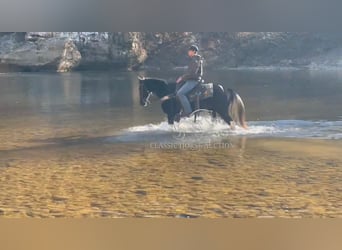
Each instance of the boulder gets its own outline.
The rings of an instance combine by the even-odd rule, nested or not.
[[[58,72],[68,72],[75,68],[79,65],[80,62],[82,57],[78,49],[72,40],[68,40],[65,44],[64,46],[64,50],[58,67]]]

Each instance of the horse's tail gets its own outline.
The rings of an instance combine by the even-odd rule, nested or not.
[[[235,123],[246,129],[248,128],[245,119],[245,107],[243,102],[241,98],[236,92],[231,89],[227,89],[226,94],[227,94],[228,106],[228,114],[232,119]]]

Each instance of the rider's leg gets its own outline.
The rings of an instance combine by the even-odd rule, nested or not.
[[[189,101],[186,95],[186,94],[194,88],[198,83],[199,82],[192,80],[188,80],[190,81],[186,81],[186,83],[178,90],[176,95],[177,97],[180,101],[184,111],[184,115],[189,115],[192,111],[192,109]]]

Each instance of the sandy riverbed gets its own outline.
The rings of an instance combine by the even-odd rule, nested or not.
[[[151,148],[143,144],[117,144],[103,143],[102,138],[91,142],[74,140],[68,145],[50,144],[22,149],[2,150],[0,168],[0,215],[6,217],[211,217],[342,217],[342,167],[341,141],[334,141],[249,138],[246,142],[240,139],[232,140],[230,149],[172,150]]]

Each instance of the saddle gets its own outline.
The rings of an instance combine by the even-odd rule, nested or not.
[[[195,109],[199,109],[200,105],[199,104],[200,101],[208,98],[213,97],[213,83],[209,83],[203,84],[205,83],[199,83],[196,87],[191,90],[187,95],[189,102],[194,104]],[[172,95],[163,96],[165,97],[161,98],[161,101],[165,101],[173,97],[175,97],[175,94],[170,94]]]
[[[192,90],[187,94],[187,96],[190,102],[198,102],[201,100],[206,99],[213,96],[213,83],[208,83],[204,84],[202,83],[200,84],[199,84]]]

